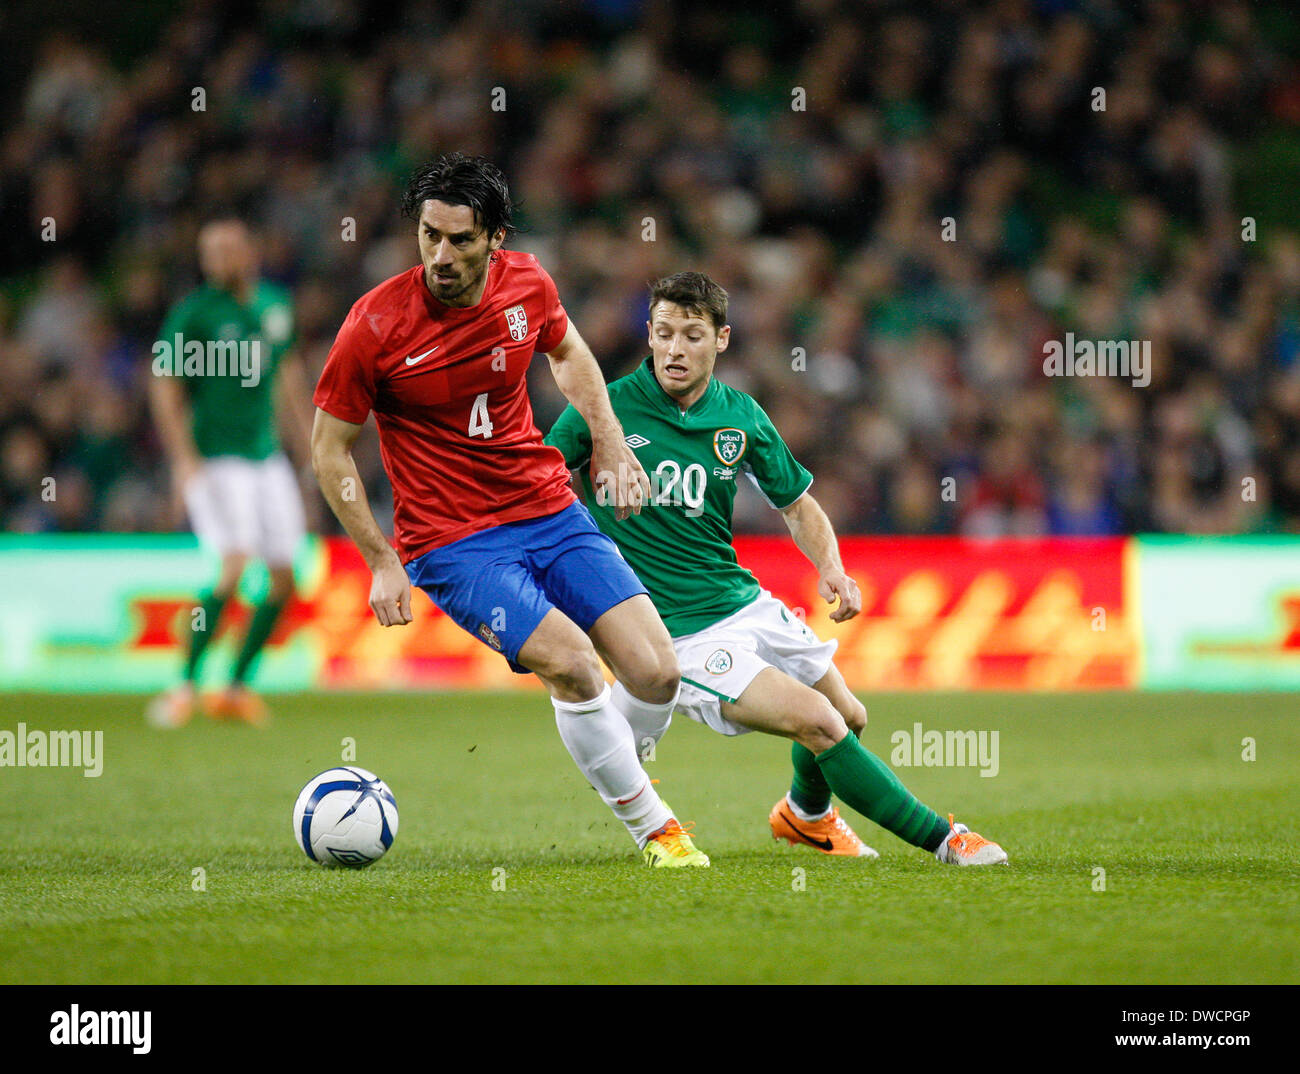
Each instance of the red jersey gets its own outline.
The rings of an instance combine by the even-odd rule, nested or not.
[[[493,526],[553,514],[575,501],[561,451],[545,445],[535,424],[526,387],[526,373],[535,352],[548,352],[560,343],[569,323],[554,283],[532,254],[499,250],[489,262],[485,290],[477,306],[452,308],[434,299],[424,284],[422,264],[384,282],[354,303],[334,342],[313,397],[316,406],[343,421],[361,425],[372,410],[376,416],[382,457],[394,494],[394,530],[399,557],[405,563],[428,551]]]

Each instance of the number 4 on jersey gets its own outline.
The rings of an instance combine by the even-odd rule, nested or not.
[[[472,407],[469,421],[468,432],[469,437],[481,436],[485,439],[492,437],[493,425],[489,418],[487,405],[488,393],[482,393],[475,397]]]

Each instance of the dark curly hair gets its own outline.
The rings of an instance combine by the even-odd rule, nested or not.
[[[504,174],[484,157],[470,157],[458,152],[444,154],[422,166],[410,177],[402,201],[402,215],[418,221],[425,200],[435,199],[451,204],[468,206],[473,212],[475,221],[490,237],[504,227],[508,236],[515,230],[512,223],[514,207]]]
[[[650,286],[649,308],[652,313],[656,304],[662,300],[676,305],[696,316],[708,316],[716,330],[722,328],[726,323],[728,308],[728,292],[702,272],[685,271],[654,281]]]

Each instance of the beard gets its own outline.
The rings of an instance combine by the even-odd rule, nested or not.
[[[435,277],[435,271],[431,268],[425,268],[425,285],[433,296],[445,304],[451,305],[474,289],[481,283],[486,273],[490,258],[484,258],[481,264],[473,267],[467,266],[462,267],[461,272],[449,283],[439,283]]]

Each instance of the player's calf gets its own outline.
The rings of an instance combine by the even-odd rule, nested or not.
[[[668,633],[648,597],[642,593],[616,605],[603,614],[591,628],[591,641],[619,679],[612,690],[612,702],[631,728],[639,757],[644,762],[653,758],[656,746],[669,727],[680,689],[680,673],[677,656]]]
[[[627,722],[632,731],[638,756],[643,763],[654,759],[656,746],[670,726],[677,695],[675,691],[670,702],[656,704],[644,701],[634,695],[620,682],[616,682],[611,691],[611,702]]]
[[[554,609],[548,613],[519,651],[518,662],[534,671],[550,690],[560,737],[579,770],[629,832],[641,849],[652,834],[669,823],[672,814],[663,804],[638,760],[631,728],[612,703],[593,644],[568,617]]]

